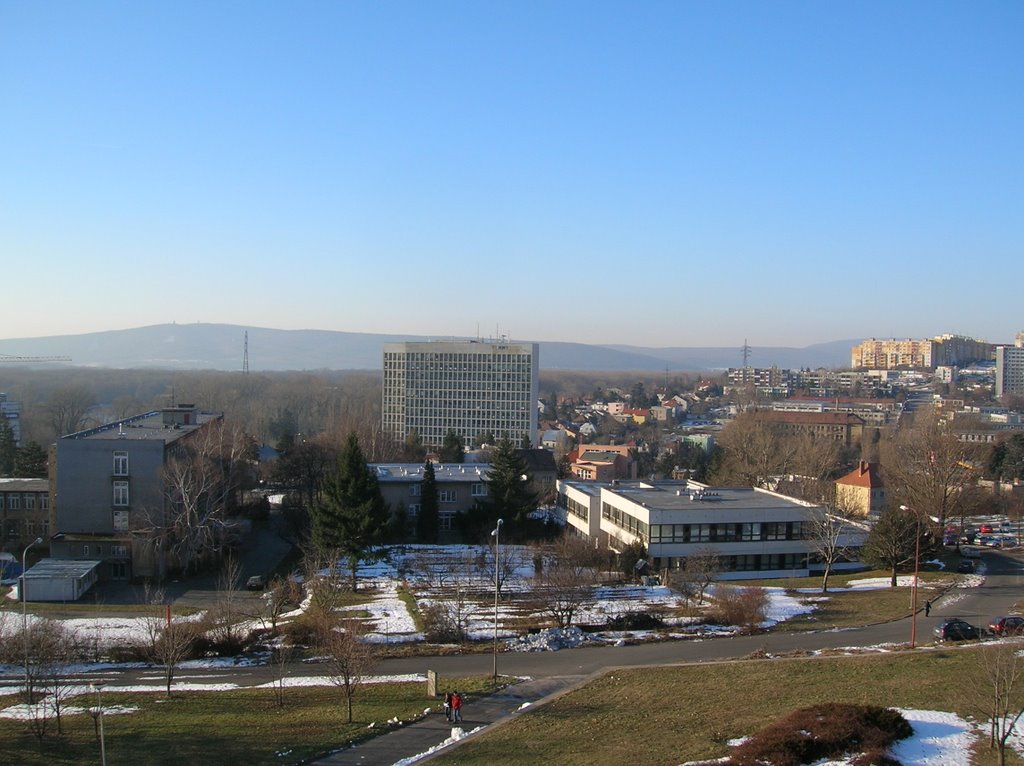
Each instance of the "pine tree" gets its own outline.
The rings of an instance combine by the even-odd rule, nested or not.
[[[478,514],[478,518],[488,530],[500,517],[504,520],[511,536],[521,538],[525,536],[528,530],[527,520],[529,514],[537,508],[537,497],[531,486],[531,479],[525,459],[509,440],[502,439],[492,454],[491,465],[485,482],[487,489],[487,499],[482,505],[483,514]]]
[[[416,536],[418,541],[422,543],[436,543],[438,539],[439,506],[436,480],[433,465],[430,461],[426,461],[424,468],[423,479],[421,483],[420,508],[416,523]]]
[[[7,477],[11,477],[15,475],[15,467],[17,450],[13,430],[8,423],[5,417],[0,416],[0,476]]]
[[[349,435],[340,455],[336,471],[325,478],[320,503],[316,506],[313,517],[313,541],[319,551],[346,559],[352,578],[352,589],[357,590],[356,574],[359,560],[375,557],[375,546],[381,542],[387,530],[388,512],[376,477],[368,466],[355,434]]]
[[[35,441],[30,441],[17,451],[15,458],[15,475],[21,478],[47,478],[47,470],[48,458],[46,450]]]
[[[465,457],[464,442],[461,436],[451,428],[445,435],[440,450],[440,459],[442,463],[463,463]]]

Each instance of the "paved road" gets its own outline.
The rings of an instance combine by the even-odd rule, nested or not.
[[[783,632],[703,640],[689,640],[620,647],[602,646],[538,653],[503,653],[498,656],[500,674],[528,679],[489,699],[474,700],[467,708],[464,729],[488,725],[515,715],[525,703],[537,703],[587,680],[592,675],[611,668],[677,664],[739,658],[763,651],[779,655],[787,652],[910,642],[912,620],[908,618],[845,630],[797,633]],[[943,617],[957,615],[977,625],[987,625],[991,617],[1008,612],[1024,595],[1024,560],[996,550],[984,555],[985,581],[981,587],[949,590],[933,604],[930,617],[917,614],[917,642],[931,643],[933,629]],[[427,716],[424,720],[323,759],[322,764],[352,764],[389,766],[400,760],[428,750],[444,741],[451,729],[441,716]],[[492,667],[492,654],[398,658],[381,661],[374,672],[381,674],[425,673],[429,669],[438,672],[442,686],[444,677],[490,674]],[[273,669],[261,667],[182,672],[178,678],[209,682],[215,679],[243,686],[272,681]],[[150,670],[101,671],[96,673],[114,684],[153,683],[157,672]],[[322,675],[317,665],[297,664],[288,669],[289,676]]]

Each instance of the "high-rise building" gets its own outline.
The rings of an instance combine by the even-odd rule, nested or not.
[[[993,344],[962,336],[947,334],[928,339],[885,340],[869,339],[853,347],[851,357],[851,366],[856,369],[933,369],[937,366],[960,366],[979,361],[991,361],[994,348]]]
[[[1024,333],[1017,333],[1014,346],[1000,346],[996,348],[996,361],[995,394],[998,398],[1006,394],[1024,394]]]
[[[457,432],[467,446],[477,444],[481,435],[490,433],[496,439],[507,438],[518,444],[526,438],[532,446],[536,446],[539,396],[538,344],[503,341],[451,341],[390,343],[384,345],[382,422],[384,431],[400,441],[414,430],[424,445],[439,447],[449,431]]]

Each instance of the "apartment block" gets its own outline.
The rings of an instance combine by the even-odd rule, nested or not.
[[[468,446],[479,446],[479,436],[489,433],[496,439],[507,438],[517,444],[527,441],[537,447],[539,382],[539,345],[529,343],[468,341],[390,343],[384,345],[382,421],[384,432],[401,441],[412,431],[416,432],[424,445],[439,447],[450,429],[460,435]]]
[[[1024,394],[1024,333],[1019,333],[1016,337],[1015,346],[997,346],[995,353],[996,363],[995,396],[1000,397],[1006,394]]]

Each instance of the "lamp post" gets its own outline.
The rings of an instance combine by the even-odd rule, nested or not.
[[[913,649],[916,645],[916,617],[918,609],[918,589],[919,569],[921,526],[922,519],[920,514],[916,511],[905,505],[901,505],[900,510],[914,513],[915,517],[915,559],[914,576],[912,586],[912,618],[910,647]],[[930,516],[928,518],[937,523],[940,519]]]
[[[43,542],[41,537],[37,537],[35,540],[25,547],[22,558],[22,569],[20,591],[22,603],[23,620],[22,623],[24,643],[25,681],[25,688],[31,702],[32,693],[30,687],[29,664],[29,635],[27,625],[27,596],[26,592],[27,580],[26,576],[27,568],[27,554],[30,548]]]
[[[90,684],[91,688],[95,688],[97,695],[97,718],[99,729],[99,733],[101,753],[101,766],[106,766],[105,747],[105,740],[103,718],[103,710],[101,696],[101,689],[104,684],[101,680]]]
[[[498,624],[498,605],[500,574],[500,558],[499,554],[500,550],[500,530],[503,523],[503,519],[499,518],[495,528],[491,533],[495,540],[495,584],[494,617],[493,652],[493,678],[496,680],[498,676],[497,667],[497,646]]]

